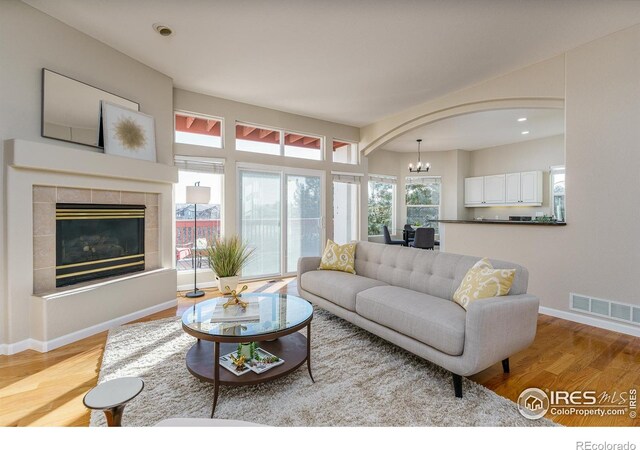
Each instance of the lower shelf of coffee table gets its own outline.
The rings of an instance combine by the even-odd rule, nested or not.
[[[292,372],[302,365],[307,360],[307,339],[301,333],[296,332],[270,342],[266,341],[257,343],[260,347],[285,360],[284,364],[275,367],[261,374],[250,372],[238,377],[220,365],[219,369],[219,383],[226,385],[240,385],[257,384],[282,377]],[[214,342],[201,340],[195,343],[189,350],[186,357],[186,364],[190,373],[201,380],[214,383]],[[234,351],[238,345],[234,343],[221,343],[218,357]]]

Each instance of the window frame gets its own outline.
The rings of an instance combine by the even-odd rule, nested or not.
[[[555,197],[563,197],[564,213],[563,222],[566,222],[567,211],[566,204],[566,165],[558,165],[556,166],[550,166],[549,175],[549,188],[551,216],[555,217]],[[565,178],[564,183],[564,194],[554,194],[554,174],[564,174]]]
[[[173,130],[173,144],[186,145],[200,147],[210,149],[225,150],[225,128],[224,117],[214,116],[201,113],[197,113],[189,111],[184,110],[174,109],[173,114],[174,123]],[[196,144],[191,143],[179,142],[176,141],[176,115],[185,115],[207,120],[216,120],[220,122],[220,134],[221,146],[219,147]]]
[[[335,200],[335,183],[351,184],[356,186],[356,201],[355,210],[353,211],[356,231],[354,240],[361,241],[361,213],[360,215],[362,200],[361,201],[362,185],[362,181],[364,174],[360,173],[340,172],[332,171],[332,201]],[[346,175],[344,176],[352,177],[358,181],[349,182],[336,180],[335,176]],[[332,215],[334,241],[335,239],[335,201],[334,201]]]
[[[291,129],[282,128],[258,124],[240,120],[236,120],[234,128],[235,138],[236,143],[235,150],[240,152],[251,153],[275,157],[292,158],[296,160],[305,160],[309,161],[322,162],[326,160],[326,144],[327,140],[326,136],[305,132],[296,131]],[[239,149],[237,143],[238,139],[237,128],[239,126],[246,126],[269,130],[279,133],[279,154],[272,154]],[[301,135],[305,137],[315,138],[320,140],[320,159],[315,159],[286,155],[285,152],[285,138],[286,134],[292,134]]]
[[[437,208],[437,216],[439,221],[441,217],[442,195],[442,189],[443,185],[441,176],[419,175],[421,176],[409,176],[405,177],[405,183],[404,187],[405,195],[405,222],[408,223],[409,212],[409,208]],[[409,186],[417,183],[408,183],[408,179],[428,179],[437,180],[439,187],[439,204],[429,204],[411,205],[407,204],[408,185]],[[439,227],[437,227],[438,233],[439,236]]]
[[[218,236],[225,236],[225,170],[225,160],[216,158],[196,157],[176,155],[173,161],[200,161],[214,165],[221,165],[223,169],[222,173],[216,172],[208,172],[204,170],[196,170],[185,168],[178,168],[178,172],[202,173],[208,175],[216,175],[220,176],[220,188],[219,221]],[[173,254],[176,255],[177,249],[177,228],[176,207],[175,195],[174,195],[172,220],[173,238]],[[175,268],[178,274],[182,274],[189,271],[193,271],[193,268],[185,269],[179,269],[177,262],[174,257]],[[196,269],[198,273],[210,271],[209,267]],[[173,191],[181,185],[176,182],[173,186]],[[195,237],[197,238],[197,233]]]
[[[390,184],[392,187],[391,219],[391,229],[389,230],[391,235],[395,235],[397,229],[396,226],[397,193],[398,187],[398,182],[397,178],[386,175],[374,174],[369,174],[367,182],[367,237],[376,237],[383,236],[383,234],[376,234],[370,235],[369,232],[369,196],[371,191],[370,184],[373,183]],[[386,182],[375,180],[371,180],[371,177],[378,178],[386,178],[390,181]]]
[[[358,149],[358,143],[350,140],[337,138],[331,138],[331,162],[337,164],[360,165],[361,161],[360,153]],[[333,157],[334,153],[333,148],[333,144],[335,141],[348,144],[350,146],[354,146],[355,153],[355,157],[356,161],[351,163],[347,162],[347,163],[343,162],[335,161]]]

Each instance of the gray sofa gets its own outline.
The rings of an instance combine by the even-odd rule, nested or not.
[[[527,294],[528,273],[526,269],[515,264],[492,260],[494,268],[516,268],[516,273],[509,295],[474,301],[466,311],[451,299],[466,273],[481,258],[366,242],[358,242],[355,257],[356,275],[336,271],[318,270],[320,257],[304,257],[299,259],[297,281],[299,295],[322,308],[380,337],[452,372],[456,397],[462,397],[462,377],[477,373],[502,360],[504,372],[509,372],[509,356],[528,347],[535,337],[539,303],[538,297]]]

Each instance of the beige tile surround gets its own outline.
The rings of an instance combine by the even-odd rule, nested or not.
[[[33,186],[33,261],[34,265],[33,290],[35,294],[55,291],[56,237],[56,223],[55,219],[56,203],[126,204],[146,205],[145,222],[145,270],[152,270],[160,267],[159,249],[159,199],[157,193],[132,192],[47,186]]]

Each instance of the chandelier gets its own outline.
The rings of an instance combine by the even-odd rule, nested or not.
[[[417,139],[418,147],[418,160],[415,169],[413,163],[410,163],[408,167],[410,172],[414,172],[418,173],[423,172],[428,172],[431,166],[428,162],[423,165],[421,162],[420,153],[420,148],[422,140],[423,139]]]

